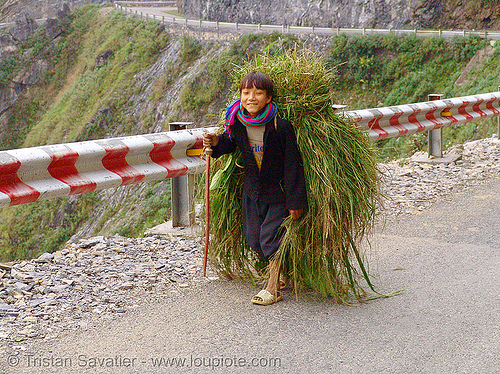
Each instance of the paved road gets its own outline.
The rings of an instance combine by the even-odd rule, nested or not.
[[[437,37],[452,38],[458,36],[468,36],[475,35],[479,37],[496,40],[500,38],[500,32],[491,30],[486,31],[482,30],[475,31],[467,30],[456,31],[450,30],[430,30],[408,29],[381,29],[359,28],[338,28],[291,26],[262,24],[264,25],[208,21],[191,18],[187,19],[179,16],[172,16],[177,12],[177,8],[173,7],[122,7],[124,11],[168,23],[182,24],[197,27],[203,26],[209,28],[233,32],[277,32],[301,34],[338,35],[342,34],[349,35],[362,35],[375,34],[382,35],[392,33],[408,35],[417,35],[423,37]]]
[[[496,373],[500,365],[500,243],[500,180],[494,180],[439,202],[421,214],[389,220],[385,229],[374,235],[371,272],[376,275],[375,281],[381,290],[390,291],[407,287],[406,291],[398,296],[353,306],[338,305],[329,301],[305,297],[298,300],[288,294],[280,303],[268,307],[254,306],[249,301],[256,289],[245,283],[223,280],[214,281],[186,291],[183,296],[169,296],[159,303],[146,300],[138,309],[104,326],[65,336],[54,342],[41,342],[19,355],[21,361],[17,369],[7,368],[2,358],[3,370],[13,373],[275,373]],[[187,367],[155,367],[152,359],[167,358],[185,358]],[[41,367],[27,368],[29,354],[38,359]],[[113,356],[120,359],[102,361]],[[90,367],[101,364],[105,367]]]

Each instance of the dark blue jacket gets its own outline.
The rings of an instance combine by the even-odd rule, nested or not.
[[[231,128],[231,139],[226,132],[218,136],[219,140],[218,145],[213,147],[212,157],[220,157],[221,155],[234,152],[237,146],[243,154],[245,179],[243,189],[252,200],[267,203],[285,203],[286,209],[307,209],[307,196],[302,159],[297,144],[295,133],[289,122],[284,119],[278,118],[265,124],[264,143],[264,149],[261,169],[260,171],[250,146],[245,126],[236,119],[234,124]]]

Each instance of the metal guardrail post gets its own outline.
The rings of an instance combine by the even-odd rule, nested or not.
[[[332,107],[334,111],[334,113],[341,112],[342,116],[345,116],[345,110],[347,107],[347,105],[339,104],[333,104]]]
[[[194,175],[190,174],[179,176],[180,177],[171,178],[171,202],[172,224],[173,227],[182,227],[193,226],[195,221],[194,202]],[[169,131],[184,130],[193,124],[192,122],[174,122],[169,124]]]
[[[438,128],[440,129],[435,129],[428,131],[428,156],[430,157],[432,156],[436,158],[443,158],[442,133],[442,128]],[[442,100],[444,94],[428,94],[428,100],[431,101],[438,100]]]

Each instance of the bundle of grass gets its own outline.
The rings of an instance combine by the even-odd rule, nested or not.
[[[379,198],[379,186],[373,147],[367,137],[358,129],[335,114],[332,108],[332,73],[326,69],[321,59],[312,53],[296,51],[277,56],[261,56],[232,73],[236,86],[242,77],[252,71],[260,71],[268,75],[274,82],[277,94],[273,100],[277,103],[280,116],[289,119],[296,131],[298,145],[302,155],[307,186],[309,209],[306,215],[298,221],[287,219],[284,223],[286,230],[279,250],[275,255],[282,263],[282,273],[286,274],[292,282],[296,291],[309,287],[324,295],[331,296],[342,302],[348,302],[353,296],[360,300],[366,295],[360,280],[364,279],[369,287],[373,290],[362,254],[358,251],[358,245],[372,225]],[[219,271],[229,277],[250,277],[255,280],[255,275],[263,273],[265,265],[247,246],[242,233],[240,200],[242,184],[242,176],[237,153],[220,158],[214,164],[215,174],[211,185],[212,203],[212,222],[211,261]]]

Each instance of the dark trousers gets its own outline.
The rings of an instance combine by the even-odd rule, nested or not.
[[[278,249],[284,229],[280,227],[284,219],[288,216],[289,212],[286,208],[284,203],[268,204],[252,200],[243,192],[242,201],[242,215],[243,227],[246,240],[250,247],[262,257],[268,260]]]

